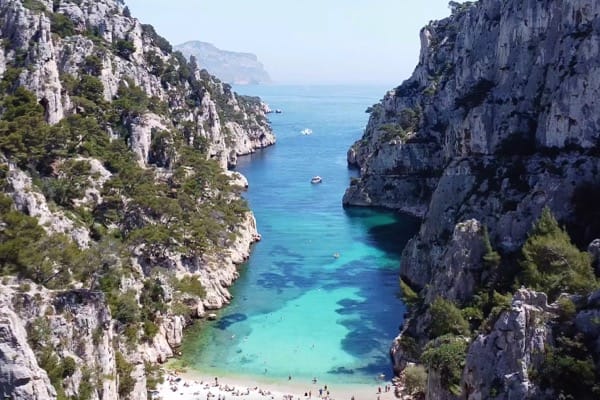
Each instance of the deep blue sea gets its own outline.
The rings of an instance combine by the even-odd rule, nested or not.
[[[240,93],[259,96],[274,109],[282,109],[283,113],[269,115],[277,140],[276,146],[239,159],[237,170],[248,178],[250,186],[246,196],[255,214],[262,241],[254,246],[250,260],[241,269],[241,276],[232,289],[232,304],[219,312],[217,322],[204,322],[186,338],[183,348],[184,358],[196,369],[211,375],[234,375],[260,379],[287,379],[288,375],[308,381],[313,377],[333,383],[371,383],[381,373],[391,378],[391,366],[388,351],[402,321],[405,308],[398,296],[399,258],[405,243],[417,230],[416,220],[385,211],[359,208],[343,209],[341,200],[350,178],[357,174],[346,167],[346,151],[361,135],[368,118],[365,109],[379,100],[388,88],[383,87],[315,86],[247,86],[234,88]],[[322,184],[309,183],[314,174],[322,177]],[[300,134],[305,129],[313,130],[311,135]]]

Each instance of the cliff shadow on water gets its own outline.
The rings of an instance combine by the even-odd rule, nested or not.
[[[346,206],[343,211],[347,217],[355,220],[360,224],[364,224],[367,232],[367,238],[374,246],[379,248],[387,253],[400,257],[404,248],[408,242],[418,231],[422,220],[418,218],[405,213],[392,211],[381,207],[358,207]],[[381,224],[376,223],[377,219],[382,216],[386,216],[392,220]]]

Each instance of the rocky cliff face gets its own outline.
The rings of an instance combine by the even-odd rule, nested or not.
[[[3,311],[2,364],[3,376],[1,388],[3,395],[9,398],[38,399],[56,399],[57,393],[48,376],[49,372],[39,367],[48,368],[52,362],[60,363],[70,357],[77,365],[86,367],[67,372],[64,396],[76,396],[86,384],[85,380],[93,379],[99,382],[97,395],[91,398],[106,399],[118,399],[115,364],[115,354],[112,344],[113,339],[112,321],[102,293],[79,290],[54,292],[41,288],[33,288],[13,280],[5,283],[0,289],[0,302]],[[38,364],[32,348],[42,352],[51,347],[59,356],[55,359],[42,359]],[[111,379],[102,379],[104,375]]]
[[[181,343],[184,327],[207,310],[220,308],[231,300],[228,288],[238,276],[237,266],[248,257],[251,244],[259,239],[254,218],[239,195],[248,184],[244,177],[226,169],[235,167],[237,156],[271,145],[275,142],[260,99],[236,95],[231,88],[188,61],[150,27],[131,17],[121,0],[0,0],[0,102],[0,225],[0,310],[0,395],[12,399],[147,399],[147,391],[158,376],[155,364],[170,358]]]
[[[178,109],[182,115],[171,115],[170,119],[152,113],[139,115],[127,122],[133,125],[131,144],[141,163],[149,163],[148,154],[153,129],[164,129],[169,126],[190,123],[195,125],[188,140],[207,140],[210,146],[210,155],[226,165],[227,161],[234,165],[236,155],[247,154],[257,149],[273,144],[275,140],[260,106],[248,98],[233,93],[230,87],[208,74],[201,74],[198,69],[185,72],[195,77],[201,88],[185,82],[183,87],[163,73],[168,72],[168,66],[189,68],[183,59],[172,56],[172,47],[149,26],[122,14],[123,5],[113,0],[72,2],[68,1],[53,2],[48,0],[29,2],[35,6],[27,8],[20,2],[6,0],[0,3],[2,26],[1,37],[6,38],[4,56],[0,58],[0,71],[5,71],[8,65],[27,65],[18,76],[18,82],[34,92],[45,110],[48,123],[55,124],[76,106],[66,93],[65,82],[60,78],[66,74],[77,76],[93,71],[103,83],[103,97],[110,102],[117,95],[120,84],[127,78],[150,96],[155,96],[173,109]],[[68,28],[57,27],[57,14],[68,18]],[[186,108],[190,105],[192,96],[195,107]],[[114,53],[107,45],[117,47]]]
[[[554,1],[499,2],[483,0],[473,5],[462,5],[451,18],[432,23],[421,31],[422,48],[418,65],[411,78],[385,96],[380,103],[372,107],[371,117],[363,138],[348,151],[349,164],[361,167],[361,180],[349,188],[344,200],[345,204],[386,206],[423,216],[438,182],[452,161],[469,157],[522,155],[546,148],[569,148],[590,149],[596,146],[598,117],[590,108],[600,87],[595,75],[598,54],[594,31],[598,4],[587,1],[573,1],[567,5]]]
[[[412,76],[370,109],[371,116],[363,137],[348,152],[348,164],[360,168],[360,179],[352,182],[343,199],[344,205],[388,207],[424,218],[420,231],[404,249],[401,265],[402,279],[419,293],[426,306],[439,296],[464,306],[472,300],[476,289],[494,277],[482,260],[485,250],[481,227],[486,227],[493,247],[514,263],[534,221],[545,207],[549,207],[559,220],[566,224],[581,247],[587,246],[600,231],[584,198],[592,199],[598,187],[598,128],[600,114],[593,109],[600,89],[598,74],[600,52],[598,35],[600,4],[593,1],[511,1],[482,0],[453,5],[452,17],[431,23],[421,31],[421,52],[418,64]],[[467,398],[489,398],[493,392],[501,398],[520,398],[536,396],[534,385],[527,381],[526,371],[534,354],[549,336],[549,326],[536,317],[545,307],[530,308],[525,300],[519,298],[519,306],[499,319],[490,335],[482,336],[470,345],[464,379]],[[415,311],[404,329],[414,337],[426,339],[428,312],[417,315]],[[394,351],[397,366],[401,369],[410,358],[397,341]],[[506,342],[501,338],[511,324],[521,326],[518,340]],[[440,389],[427,396],[443,396]]]
[[[546,348],[551,346],[553,342],[552,330],[544,323],[555,315],[559,308],[548,306],[545,294],[519,289],[513,298],[511,309],[503,312],[495,323],[491,332],[486,335],[479,335],[470,346],[466,359],[464,377],[465,391],[469,399],[482,399],[503,393],[504,398],[541,398],[546,397],[530,379],[531,372],[540,368],[543,362]]]

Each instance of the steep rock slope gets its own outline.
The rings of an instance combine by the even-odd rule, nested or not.
[[[228,51],[219,49],[210,43],[198,41],[190,41],[175,46],[176,49],[180,51],[188,58],[191,56],[195,57],[201,68],[205,69],[225,82],[233,84],[253,84],[270,83],[271,80],[263,65],[254,54]]]
[[[546,206],[567,227],[578,245],[584,249],[600,232],[600,226],[592,204],[600,189],[598,147],[600,116],[596,104],[600,88],[600,3],[588,0],[560,1],[481,0],[462,4],[452,3],[452,17],[431,23],[420,32],[422,45],[419,62],[412,76],[370,109],[371,116],[363,137],[348,152],[348,164],[360,168],[360,179],[352,181],[343,199],[344,205],[388,207],[423,217],[422,227],[402,252],[401,273],[406,292],[413,290],[419,298],[393,351],[398,370],[414,359],[407,336],[424,345],[431,333],[430,304],[439,297],[463,307],[471,306],[483,288],[509,292],[516,278],[522,279],[521,249],[533,224]],[[453,389],[436,387],[427,394],[431,398],[453,398],[459,393],[468,398],[515,398],[542,396],[536,383],[527,378],[527,365],[516,367],[518,359],[530,359],[553,325],[542,319],[525,317],[533,326],[519,328],[528,343],[512,342],[508,346],[525,346],[523,355],[513,351],[502,367],[483,369],[481,373],[464,374],[462,382]],[[484,329],[486,336],[469,346],[465,370],[481,368],[484,346],[508,327],[493,324],[498,312]],[[491,244],[503,258],[496,263],[490,261]],[[516,309],[527,303],[515,294]],[[484,381],[495,382],[480,391]],[[509,382],[512,373],[519,384]],[[580,302],[577,309],[589,307]],[[558,318],[555,311],[549,320]],[[478,353],[482,358],[473,364]]]
[[[250,244],[259,239],[254,218],[239,194],[248,183],[240,174],[226,169],[235,165],[238,156],[275,143],[260,99],[236,95],[230,87],[190,63],[150,26],[132,18],[121,0],[0,0],[0,101],[0,276],[0,396],[12,399],[144,399],[160,374],[155,364],[172,356],[182,337],[182,330],[193,318],[204,316],[206,309],[220,308],[231,299],[228,288],[238,275],[237,266],[248,257]]]

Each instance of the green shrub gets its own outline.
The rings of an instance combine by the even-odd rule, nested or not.
[[[143,340],[149,342],[155,337],[159,330],[158,326],[152,321],[148,320],[145,320],[143,324]]]
[[[28,292],[31,290],[31,285],[28,283],[21,283],[19,286],[18,290],[21,292],[27,293]]]
[[[571,242],[569,235],[560,227],[548,208],[544,208],[539,219],[534,225],[527,240],[522,249],[522,283],[536,290],[542,291],[548,294],[549,300],[554,300],[562,292],[576,293],[585,295],[598,286],[591,264],[589,253],[579,251]]]
[[[93,54],[86,57],[84,61],[84,69],[86,73],[94,76],[98,76],[101,74],[103,66],[103,60],[98,56]]]
[[[422,362],[429,368],[436,370],[440,373],[442,386],[457,395],[460,393],[460,381],[465,360],[468,343],[464,338],[451,335],[446,335],[430,341],[426,346],[421,358]]]
[[[453,303],[440,297],[437,297],[430,306],[431,323],[430,324],[430,337],[435,338],[446,334],[467,335],[469,334],[469,325],[463,316],[460,309]]]
[[[56,390],[58,399],[66,399],[66,398],[63,386],[63,381],[64,375],[63,364],[50,346],[48,346],[41,349],[36,355],[40,368],[46,371],[52,385]]]
[[[38,317],[30,323],[27,327],[27,339],[33,350],[35,351],[39,350],[45,346],[48,342],[50,338],[51,332],[50,324],[46,318]]]
[[[33,11],[40,12],[46,12],[47,10],[45,6],[41,1],[37,0],[23,0],[22,5],[26,8]]]
[[[563,322],[573,321],[577,311],[576,307],[574,303],[570,298],[566,297],[560,297],[557,302],[559,307],[558,313],[559,319]]]
[[[180,292],[188,294],[202,298],[204,298],[206,293],[204,288],[201,283],[196,276],[186,275],[179,280],[175,282],[174,288]]]
[[[50,128],[44,119],[44,109],[38,102],[35,95],[20,86],[12,95],[6,96],[3,100],[4,112],[0,121],[0,149],[9,160],[16,163],[23,169],[34,168],[48,155],[48,151],[45,147],[45,143],[49,135]]]
[[[501,257],[497,251],[492,248],[487,227],[484,227],[483,239],[485,248],[485,253],[483,257],[484,266],[489,270],[493,272],[498,268],[501,262]]]
[[[510,309],[512,302],[512,295],[510,294],[503,295],[493,290],[492,295],[487,298],[485,308],[489,311],[487,317],[482,321],[481,326],[481,330],[488,332],[490,332],[501,313]]]
[[[135,381],[130,374],[133,372],[133,364],[129,363],[125,358],[121,352],[117,351],[115,354],[116,369],[118,378],[118,391],[120,398],[127,398],[134,388],[135,386]]]
[[[143,33],[149,37],[153,45],[159,48],[164,54],[168,54],[172,53],[172,47],[168,40],[157,34],[153,26],[151,25],[143,24],[142,27]]]
[[[417,106],[417,107],[413,108],[409,108],[403,109],[400,113],[399,123],[402,130],[406,132],[415,132],[418,128],[420,121],[422,112],[421,108]]]
[[[62,364],[62,377],[65,378],[72,376],[75,373],[76,369],[76,363],[75,361],[72,357],[68,356],[63,359]]]
[[[113,314],[113,318],[124,324],[132,324],[136,323],[140,321],[140,309],[136,299],[134,290],[130,290],[125,293],[118,296],[115,303],[111,308]]]
[[[484,317],[483,310],[477,307],[465,307],[460,310],[465,320],[468,321],[471,327],[478,327],[480,323]]]
[[[51,288],[64,287],[70,282],[73,274],[84,279],[87,266],[82,261],[83,252],[66,236],[62,234],[55,234],[49,235],[39,226],[36,218],[30,217],[12,209],[12,202],[6,195],[0,194],[0,221],[3,225],[3,229],[0,233],[0,274],[15,274]]]
[[[158,384],[164,383],[164,378],[163,374],[159,365],[155,365],[151,363],[146,362],[144,363],[145,369],[145,373],[146,377],[147,387],[150,390],[155,390]]]
[[[144,54],[145,60],[150,72],[154,75],[159,76],[163,75],[165,68],[165,64],[162,58],[154,51],[150,50]]]
[[[414,396],[424,396],[426,392],[427,384],[427,373],[424,367],[420,365],[410,365],[405,368],[404,373],[404,381],[406,389],[409,395]]]
[[[95,388],[92,379],[93,378],[91,372],[85,365],[82,369],[82,377],[80,383],[79,383],[77,400],[90,400],[92,397],[93,392],[94,394]]]
[[[548,350],[540,371],[536,378],[539,379],[542,387],[554,389],[559,398],[590,399],[596,399],[600,394],[600,384],[598,378],[598,373],[591,355],[590,349],[588,349],[579,337],[570,338],[565,336],[557,338],[556,348]]]
[[[113,101],[113,105],[116,111],[120,114],[129,117],[136,117],[148,111],[149,99],[145,91],[131,81],[123,81],[119,86],[117,94],[117,98]]]
[[[130,58],[136,51],[134,43],[128,40],[118,39],[114,44],[114,50],[117,55],[125,59],[129,60]]]
[[[59,13],[53,13],[50,15],[51,25],[51,32],[58,34],[60,37],[64,38],[75,34],[74,25],[71,19],[63,14]]]
[[[400,344],[404,355],[413,362],[417,362],[419,359],[421,350],[416,340],[405,332],[400,338]]]
[[[94,76],[87,75],[83,75],[75,88],[74,93],[76,96],[80,96],[85,98],[96,103],[102,102],[104,99],[104,87],[100,79]]]
[[[68,160],[58,167],[56,171],[59,175],[55,178],[42,178],[42,191],[47,199],[54,201],[57,204],[66,207],[72,207],[72,201],[83,197],[88,183],[88,178],[90,174],[91,166],[88,161],[80,160]]]
[[[422,300],[416,292],[402,279],[400,279],[400,286],[402,295],[402,299],[410,308],[415,307],[422,303]]]

